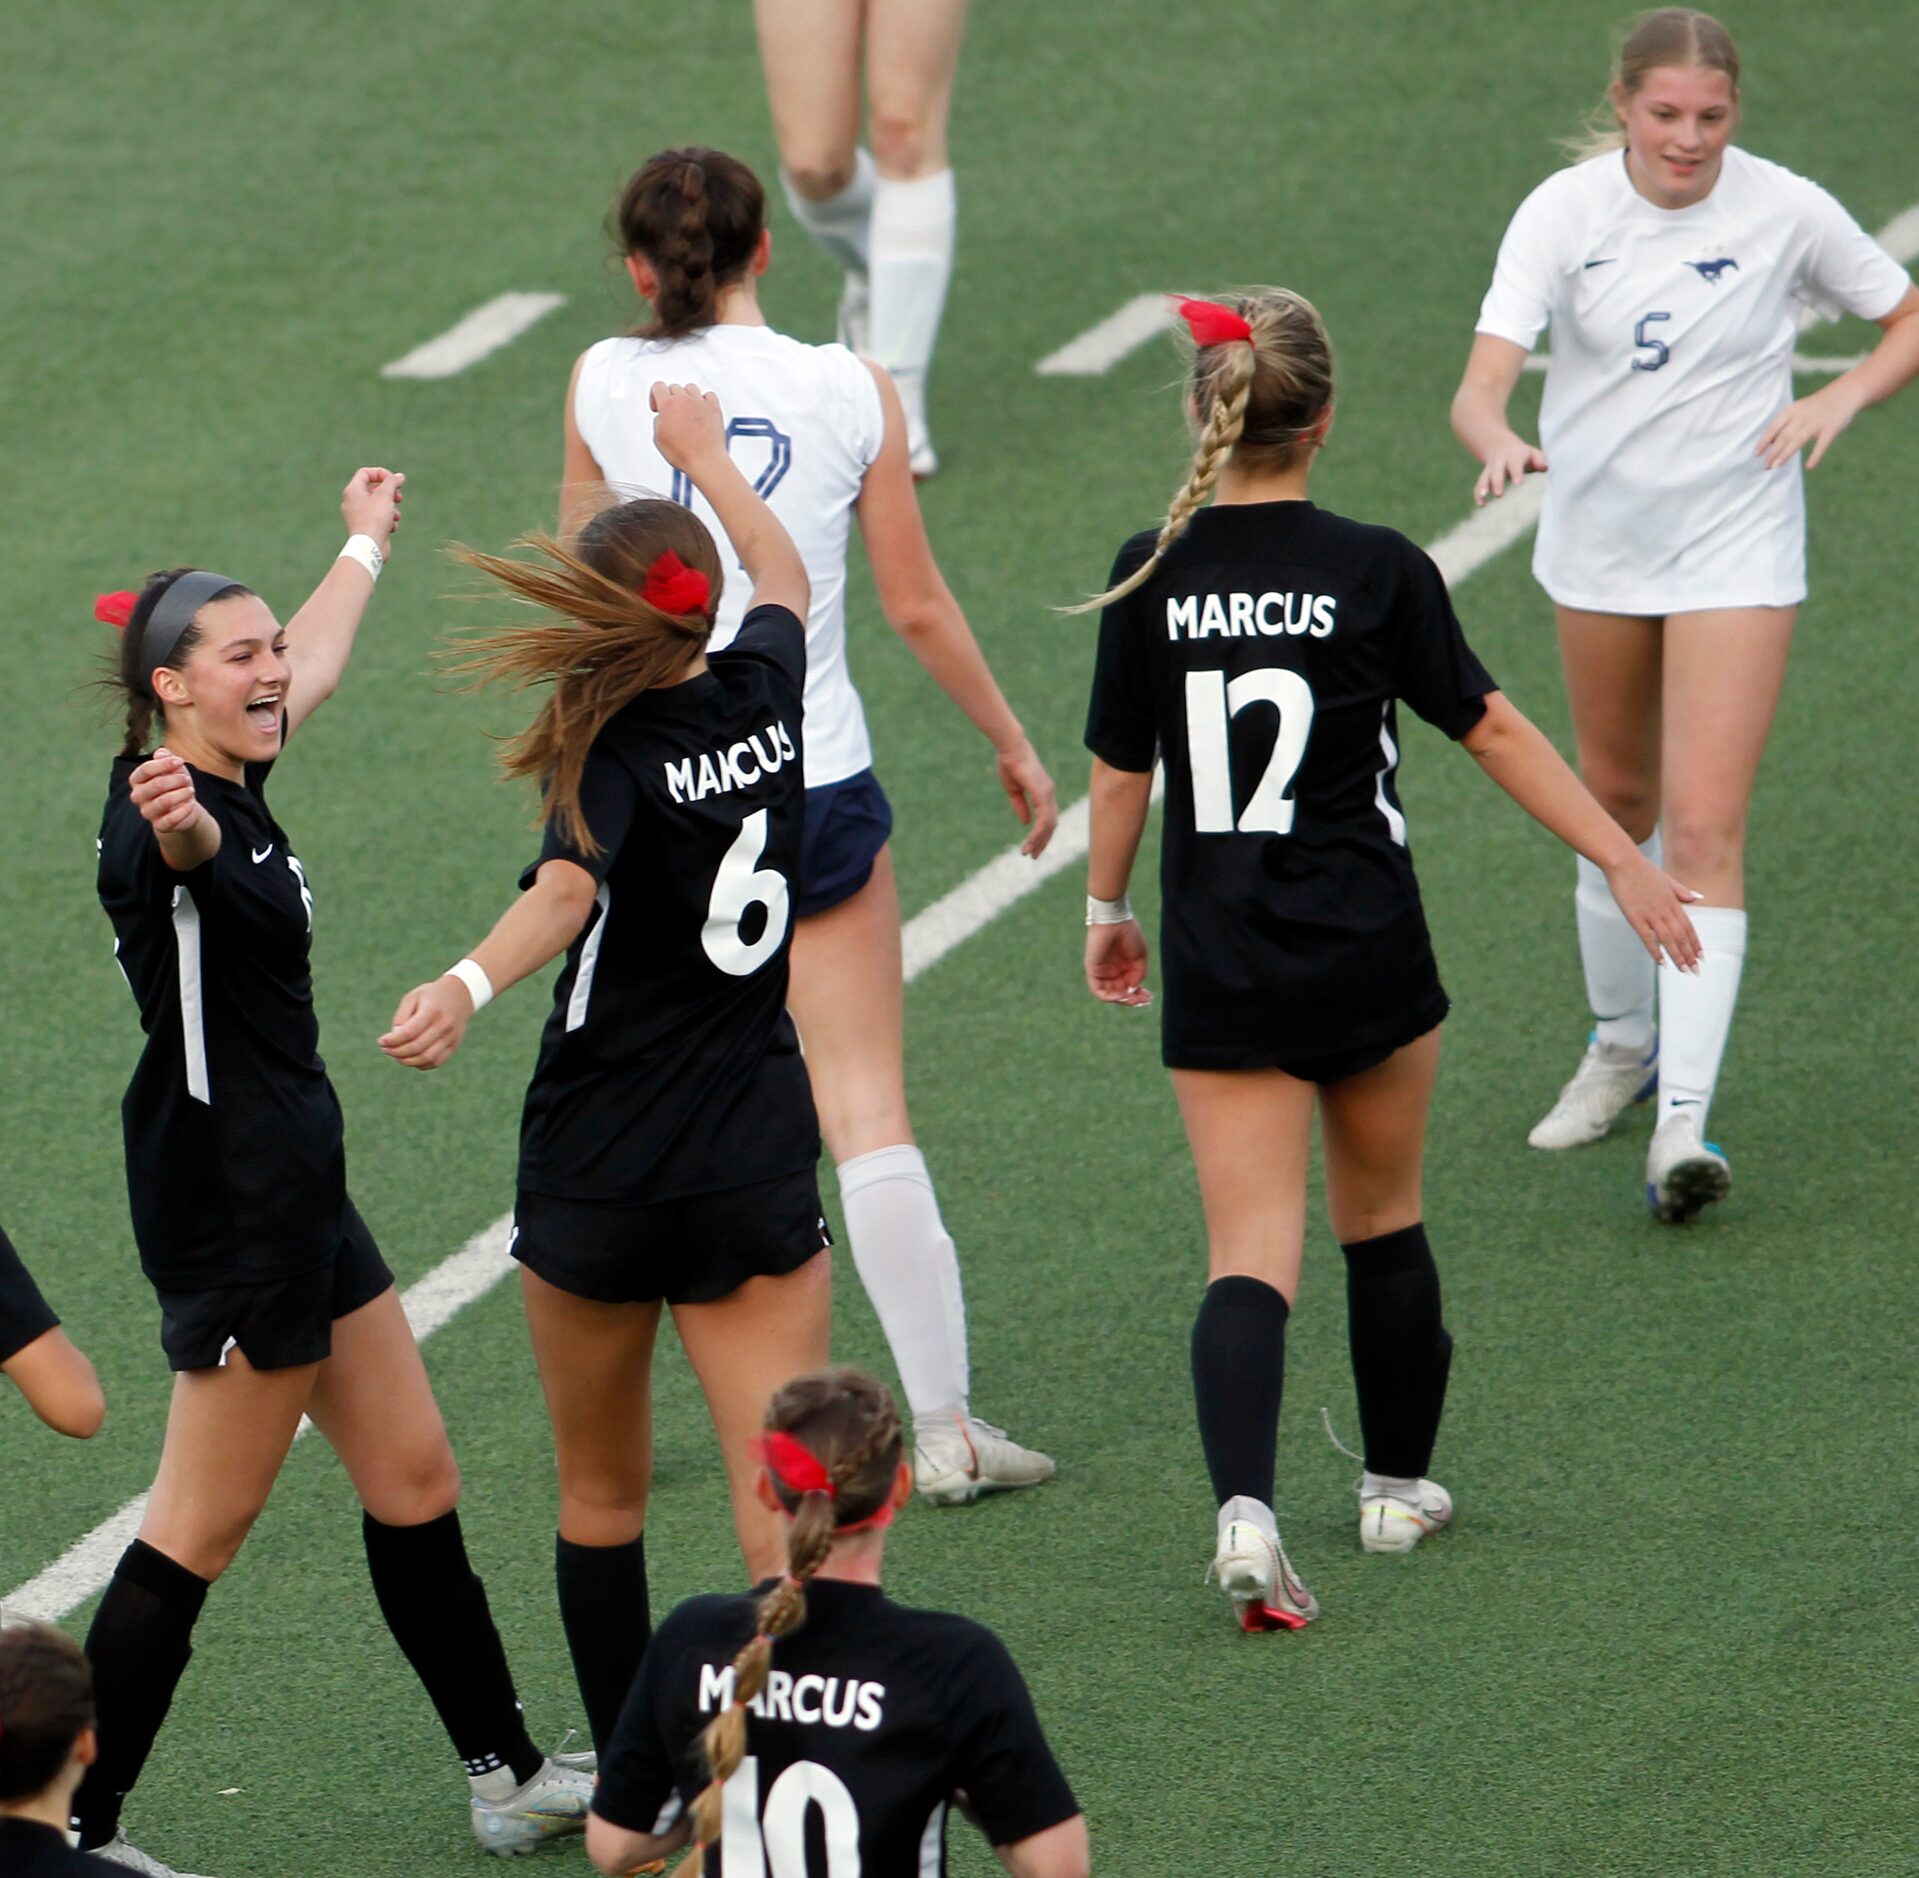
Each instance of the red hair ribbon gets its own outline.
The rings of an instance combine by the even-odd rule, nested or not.
[[[820,1492],[836,1503],[839,1493],[823,1463],[795,1437],[784,1430],[770,1430],[754,1444],[753,1451],[779,1484],[796,1493]],[[884,1505],[863,1520],[839,1524],[837,1531],[842,1536],[886,1527],[893,1521],[894,1508]]]
[[[707,575],[700,570],[687,567],[672,550],[662,553],[648,569],[639,597],[673,618],[705,613],[710,597],[710,583]]]
[[[1251,341],[1252,327],[1241,315],[1218,303],[1202,299],[1174,298],[1175,310],[1187,325],[1196,345],[1203,347],[1236,341]]]
[[[100,594],[95,597],[93,612],[95,620],[123,631],[128,625],[139,597],[132,591],[122,591]]]

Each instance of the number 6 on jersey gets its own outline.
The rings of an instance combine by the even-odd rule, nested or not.
[[[1188,751],[1192,779],[1195,829],[1203,833],[1291,833],[1297,805],[1288,793],[1305,754],[1315,708],[1312,692],[1300,674],[1280,666],[1244,672],[1229,681],[1223,671],[1188,671],[1185,692]],[[1278,713],[1277,735],[1264,773],[1235,823],[1231,755],[1231,721],[1255,702],[1273,705]]]
[[[768,811],[762,808],[747,816],[721,863],[711,895],[702,934],[702,946],[714,965],[733,976],[749,976],[778,951],[790,922],[790,884],[777,869],[757,867],[766,846]],[[742,934],[747,916],[755,904],[767,909],[759,936],[749,942]]]

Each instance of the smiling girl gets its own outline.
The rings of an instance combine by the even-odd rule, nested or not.
[[[1697,975],[1655,968],[1589,863],[1580,861],[1575,916],[1595,1031],[1578,1069],[1529,1141],[1552,1150],[1599,1140],[1629,1105],[1659,1092],[1645,1183],[1655,1218],[1683,1222],[1730,1191],[1730,1165],[1704,1131],[1739,987],[1747,936],[1743,867],[1746,809],[1781,688],[1797,608],[1806,595],[1801,449],[1812,469],[1858,413],[1899,391],[1919,370],[1919,290],[1823,188],[1733,145],[1740,107],[1738,54],[1725,27],[1705,13],[1673,7],[1643,15],[1625,38],[1605,104],[1609,127],[1587,145],[1587,159],[1545,181],[1522,204],[1506,234],[1452,415],[1455,432],[1483,465],[1474,490],[1480,504],[1550,465],[1533,569],[1554,604],[1582,779],[1636,843],[1674,872],[1705,896],[1693,915],[1705,952]],[[1868,358],[1795,402],[1791,357],[1803,308],[1875,320],[1885,334]],[[1530,349],[1549,324],[1554,332],[1536,448],[1511,428],[1506,407]]]
[[[530,1743],[483,1587],[468,1561],[457,1511],[461,1478],[392,1276],[347,1193],[341,1110],[319,1055],[308,953],[315,904],[305,871],[265,799],[265,782],[286,740],[337,687],[399,516],[402,476],[377,467],[356,472],[341,503],[350,538],[327,577],[285,627],[252,589],[222,574],[182,568],[152,575],[141,592],[103,596],[95,613],[123,632],[114,684],[128,704],[125,745],[115,762],[100,835],[99,892],[147,1040],[122,1105],[129,1193],[141,1263],[160,1298],[162,1343],[176,1376],[162,1454],[138,1533],[117,1566],[86,1639],[97,1689],[99,1754],[75,1800],[82,1846],[122,1866],[164,1878],[168,1868],[124,1839],[119,1815],[169,1710],[202,1605],[262,1510],[303,1416],[309,1416],[344,1464],[362,1504],[367,1559],[382,1616],[430,1695],[470,1780],[473,1831],[490,1850],[515,1851],[584,1825],[590,1779],[546,1760]],[[167,743],[147,754],[156,715]]]

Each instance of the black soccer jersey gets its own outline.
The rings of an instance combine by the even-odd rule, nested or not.
[[[564,858],[599,881],[597,909],[568,952],[524,1107],[520,1179],[524,1191],[602,1205],[639,1205],[739,1187],[813,1167],[821,1146],[811,1091],[786,1003],[791,905],[804,821],[801,700],[805,669],[804,626],[788,608],[764,605],[747,614],[737,638],[699,676],[638,696],[603,727],[586,760],[579,801],[599,853],[578,851],[551,822],[539,858],[521,878],[529,886],[543,862]]]
[[[1244,1068],[1360,1048],[1390,1035],[1415,1010],[1444,1008],[1394,782],[1399,753],[1395,700],[1457,739],[1477,724],[1494,683],[1466,645],[1437,566],[1404,536],[1294,501],[1203,508],[1146,585],[1104,611],[1086,742],[1096,755],[1120,770],[1145,771],[1162,757],[1166,778],[1160,969],[1164,1060],[1175,1068]],[[1121,549],[1114,582],[1141,566],[1155,537],[1142,533]]]
[[[933,1878],[944,1873],[947,1808],[960,1791],[994,1845],[1011,1845],[1074,1817],[1080,1810],[1047,1744],[1022,1677],[993,1633],[963,1617],[897,1606],[876,1586],[817,1580],[806,1587],[808,1615],[800,1629],[776,1644],[767,1687],[749,1706],[746,1757],[723,1791],[723,1841],[708,1853],[704,1878],[763,1878],[768,1871],[810,1878],[856,1869],[866,1878]],[[601,1771],[593,1808],[611,1823],[632,1831],[665,1833],[708,1780],[697,1737],[732,1692],[732,1661],[755,1629],[755,1603],[747,1597],[708,1596],[679,1605],[651,1642]]]
[[[186,873],[172,870],[128,791],[138,758],[116,760],[100,836],[99,895],[116,931],[116,954],[138,1005],[146,1043],[121,1107],[133,1227],[147,1276],[166,1289],[189,1290],[276,1279],[310,1270],[335,1254],[347,1227],[342,1114],[319,1053],[308,956],[313,903],[306,874],[264,801],[269,764],[247,766],[243,784],[194,770],[197,798],[221,826],[221,848],[212,860]]]
[[[59,1323],[4,1231],[0,1227],[0,1363],[4,1363]]]

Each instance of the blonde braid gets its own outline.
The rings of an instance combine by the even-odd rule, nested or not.
[[[1170,505],[1151,556],[1122,583],[1081,603],[1061,610],[1075,615],[1100,609],[1130,594],[1152,577],[1169,549],[1185,531],[1193,516],[1208,500],[1243,431],[1257,355],[1253,344],[1235,341],[1219,373],[1220,381],[1206,423],[1202,428],[1188,476]]]

